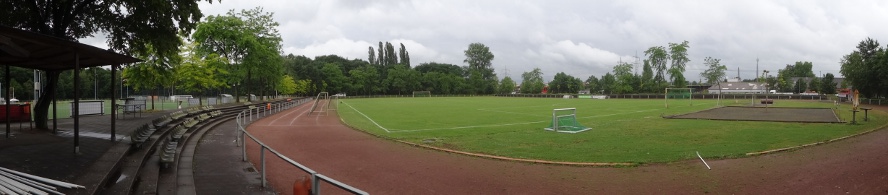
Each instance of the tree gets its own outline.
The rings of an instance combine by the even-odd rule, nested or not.
[[[276,91],[277,91],[281,94],[288,95],[293,94],[297,92],[297,87],[298,87],[296,82],[292,77],[288,75],[284,75],[281,79],[281,80],[276,87]]]
[[[405,65],[408,67],[412,66],[411,65],[410,62],[409,53],[406,49],[402,42],[400,45],[399,55],[400,59],[400,64]]]
[[[144,59],[144,61],[137,63],[132,66],[123,69],[121,76],[129,81],[127,85],[132,87],[136,90],[149,89],[154,89],[159,86],[171,86],[172,83],[169,78],[171,78],[173,74],[171,70],[173,67],[179,65],[182,61],[182,55],[157,56],[150,44],[145,52],[135,52],[137,58]],[[192,51],[193,47],[193,44],[189,44],[182,48],[188,51]],[[151,109],[155,110],[154,99],[151,99]],[[156,93],[152,93],[152,95],[156,95]]]
[[[841,66],[840,73],[846,77],[845,81],[856,89],[858,89],[863,96],[868,97],[878,97],[888,95],[888,83],[885,78],[888,78],[888,62],[888,53],[885,49],[880,47],[878,41],[868,38],[859,43],[856,51],[844,56],[841,62]]]
[[[481,43],[471,43],[468,49],[464,51],[466,58],[464,62],[469,64],[469,69],[477,71],[480,75],[481,80],[483,80],[483,86],[478,87],[482,89],[482,93],[492,93],[496,82],[496,76],[492,67],[492,61],[494,58],[494,54],[491,53],[488,47]]]
[[[727,69],[725,65],[720,65],[720,59],[709,57],[704,58],[704,65],[708,68],[702,72],[700,76],[706,79],[706,83],[711,84],[715,84],[720,80],[725,77],[725,72]]]
[[[642,74],[640,78],[640,87],[639,92],[647,93],[651,93],[660,90],[653,78],[653,70],[649,60],[645,59],[647,60],[643,60],[643,67]]]
[[[804,79],[798,78],[800,79],[797,79],[794,86],[793,87],[793,92],[796,93],[804,93],[807,88],[807,85]]]
[[[632,65],[628,63],[624,62],[613,67],[613,76],[615,77],[615,81],[612,85],[612,92],[620,94],[633,93],[635,89],[634,87],[635,79],[635,75],[632,74]]]
[[[810,81],[807,86],[807,89],[818,92],[818,93],[822,92],[818,89],[822,86],[821,85],[822,79],[815,77],[813,77]]]
[[[819,91],[823,94],[836,94],[836,84],[834,81],[834,75],[830,73],[828,73],[824,75],[820,84]]]
[[[198,44],[197,49],[198,53],[205,56],[214,53],[219,55],[228,60],[228,64],[225,68],[230,74],[223,82],[230,85],[235,85],[235,94],[239,94],[238,87],[242,85],[249,86],[249,90],[259,89],[263,92],[274,86],[270,82],[279,81],[283,71],[283,62],[280,56],[281,38],[276,28],[279,24],[273,20],[273,14],[265,12],[260,7],[249,10],[243,10],[237,14],[232,9],[225,15],[209,16],[206,21],[199,24],[196,31],[192,34],[192,38]]]
[[[795,91],[795,90],[792,85],[793,85],[792,81],[788,78],[787,77],[784,72],[778,70],[777,75],[777,88],[782,92],[791,92]]]
[[[398,57],[395,53],[395,50],[393,46],[390,42],[386,42],[385,45],[385,62],[384,66],[388,68],[394,66],[399,63],[398,62]]]
[[[387,67],[386,61],[386,57],[384,52],[384,46],[382,42],[378,42],[377,53],[378,56],[377,57],[376,64],[381,66],[383,67]]]
[[[539,68],[536,68],[531,71],[522,73],[521,93],[534,94],[542,93],[541,92],[544,86],[544,84],[542,76],[543,74]]]
[[[436,72],[453,75],[462,76],[466,75],[463,68],[459,66],[451,64],[447,64],[432,62],[423,63],[413,68],[421,73]]]
[[[601,86],[603,94],[612,94],[615,87],[616,79],[614,75],[610,73],[606,73],[599,81],[600,83],[599,85]]]
[[[374,65],[376,64],[376,55],[372,46],[371,45],[368,49],[368,60],[369,64]]]
[[[332,63],[325,63],[320,70],[323,78],[319,83],[321,84],[321,90],[332,93],[339,93],[344,91],[348,89],[348,79],[343,73],[338,64]],[[321,63],[320,61],[315,63]]]
[[[362,94],[370,95],[374,93],[378,92],[382,89],[380,85],[380,81],[379,75],[377,69],[369,65],[360,68],[349,71],[350,78],[352,79],[352,87],[354,88]]]
[[[669,58],[669,56],[666,51],[664,47],[660,46],[656,46],[650,48],[643,53],[648,57],[647,61],[651,64],[649,65],[654,69],[656,73],[653,80],[655,85],[659,86],[666,81],[664,73],[666,69],[666,64]]]
[[[0,25],[5,25],[67,40],[73,40],[93,36],[100,32],[107,35],[109,47],[113,50],[124,53],[147,52],[149,44],[156,56],[169,56],[178,55],[178,48],[180,43],[177,37],[180,32],[190,32],[203,15],[198,6],[199,0],[172,1],[168,3],[145,3],[140,0],[121,0],[112,2],[106,1],[0,1],[0,13],[5,14],[0,19]],[[47,129],[48,109],[54,94],[49,92],[55,91],[59,85],[60,71],[48,71],[46,75],[46,85],[34,108],[34,117],[37,129]]]
[[[211,54],[202,59],[201,57],[191,54],[185,54],[184,61],[173,69],[175,75],[173,80],[175,81],[177,86],[187,92],[196,93],[208,89],[224,86],[224,83],[217,77],[225,77],[227,73],[223,68],[227,65],[227,59],[225,59],[216,54]]]
[[[396,65],[388,71],[387,79],[386,77],[385,81],[386,85],[399,94],[406,92],[413,91],[420,88],[420,73],[403,65]]]
[[[461,76],[455,75],[451,75],[439,72],[430,72],[422,74],[422,81],[424,89],[436,94],[451,94],[464,93],[460,90],[464,88],[465,84],[465,79]]]
[[[549,84],[550,90],[552,94],[559,93],[576,93],[582,86],[582,82],[577,83],[578,79],[563,72],[561,72],[556,74],[554,78]]]
[[[687,55],[688,41],[684,41],[679,44],[673,43],[669,43],[670,55],[671,60],[672,58],[672,64],[668,71],[670,76],[672,79],[672,83],[675,87],[682,88],[686,86],[686,80],[683,74],[686,68],[686,64],[690,61]]]
[[[590,90],[590,93],[593,93],[600,92],[601,88],[599,84],[599,79],[593,75],[591,75],[585,80],[586,88],[586,89]]]
[[[517,85],[515,81],[510,78],[511,77],[505,76],[501,81],[498,88],[497,93],[502,94],[509,94],[513,92],[514,92],[515,88]]]

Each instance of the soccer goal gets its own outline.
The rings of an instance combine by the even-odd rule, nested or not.
[[[429,91],[413,91],[413,97],[431,97],[431,92]]]
[[[553,109],[552,116],[552,121],[549,127],[545,128],[545,130],[567,133],[578,133],[592,129],[582,125],[577,121],[576,114],[576,108],[562,108],[560,109]]]
[[[685,103],[692,107],[692,98],[693,88],[666,88],[664,97],[665,107],[668,108],[670,103],[677,104],[681,104]]]
[[[330,97],[328,92],[320,92],[316,97],[314,102],[310,109],[309,115],[316,112],[316,110],[319,114],[321,113],[325,113],[326,115],[326,112],[329,106],[329,97]]]

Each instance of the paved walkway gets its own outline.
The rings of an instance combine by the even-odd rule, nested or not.
[[[29,129],[26,122],[21,130],[14,123],[10,139],[0,138],[0,166],[27,173],[86,186],[87,190],[61,190],[68,194],[88,194],[99,188],[99,184],[109,176],[113,168],[127,152],[129,148],[129,135],[140,125],[144,124],[157,117],[169,112],[155,112],[145,113],[140,117],[133,117],[129,115],[124,119],[119,119],[116,123],[116,140],[111,140],[110,115],[80,116],[80,150],[78,154],[74,154],[74,120],[70,118],[62,118],[58,120],[58,133],[54,135],[48,130]],[[52,126],[51,120],[48,126]]]
[[[76,189],[60,190],[66,194],[93,194],[100,193],[104,180],[117,179],[114,170],[118,169],[124,156],[131,155],[129,135],[139,126],[175,110],[144,112],[141,117],[128,116],[117,121],[117,135],[114,141],[110,141],[110,115],[81,116],[80,121],[80,153],[74,154],[73,119],[64,117],[58,121],[59,132],[55,135],[45,130],[30,130],[27,123],[23,124],[23,128],[19,128],[18,124],[12,124],[11,139],[0,137],[0,166],[18,171],[85,186],[88,189]],[[220,128],[208,131],[201,140],[193,159],[197,194],[270,194],[269,190],[261,188],[257,174],[249,162],[243,162],[240,147],[233,146],[234,134],[234,119],[221,125]],[[155,164],[146,164],[143,166],[159,166]],[[120,177],[134,177],[129,174]],[[160,181],[176,183],[174,178],[173,181]]]

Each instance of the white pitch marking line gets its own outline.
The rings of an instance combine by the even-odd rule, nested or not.
[[[375,121],[366,115],[355,108],[351,106],[351,105],[346,102],[343,101],[342,103],[348,106],[363,116],[369,120],[378,127],[382,129],[388,133],[392,133],[388,129],[380,125]]]
[[[699,158],[706,166],[710,171],[711,169],[711,168],[701,156],[698,151],[696,153]]]

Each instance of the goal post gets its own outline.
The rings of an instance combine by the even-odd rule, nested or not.
[[[685,101],[686,100],[688,105],[692,107],[693,88],[666,88],[665,90],[664,99],[665,107],[669,109],[670,99]]]
[[[431,97],[431,92],[429,91],[413,91],[412,97]]]
[[[309,114],[313,113],[316,111],[320,112],[324,112],[328,109],[329,103],[329,93],[327,92],[320,92],[316,97],[314,102],[310,109]],[[320,104],[326,104],[324,105],[320,105],[322,109],[318,110],[319,103]],[[326,100],[322,102],[321,101],[321,100]]]
[[[585,131],[592,129],[581,125],[577,120],[576,113],[576,108],[561,108],[559,109],[553,109],[551,123],[545,130],[567,133],[577,133]]]

